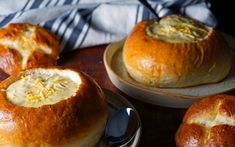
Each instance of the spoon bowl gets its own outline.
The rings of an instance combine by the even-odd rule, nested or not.
[[[136,140],[136,135],[138,136],[140,135],[141,127],[141,121],[139,116],[137,112],[131,103],[130,103],[122,96],[108,89],[104,88],[103,89],[104,93],[106,94],[108,98],[107,100],[110,107],[111,107],[109,116],[106,124],[105,133],[104,131],[105,140],[108,142],[109,146],[115,147],[118,146],[123,146],[128,145],[132,142],[136,142],[130,147],[134,147],[138,144],[138,140]]]
[[[129,143],[133,138],[140,125],[140,121],[138,115],[134,109],[130,108],[121,108],[115,112],[109,117],[107,122],[105,131],[105,135],[108,141],[111,146],[123,146]]]

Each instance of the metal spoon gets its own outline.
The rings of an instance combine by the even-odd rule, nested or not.
[[[115,113],[109,117],[107,122],[105,131],[105,135],[108,140],[109,144],[113,147],[123,146],[128,144],[133,138],[140,125],[140,122],[139,117],[135,110],[134,110],[131,108],[122,108],[118,110]]]
[[[154,13],[154,17],[155,16],[157,21],[161,20],[160,19],[160,18],[153,8],[152,7],[147,1],[148,0],[139,0],[139,2],[145,6],[153,15]]]

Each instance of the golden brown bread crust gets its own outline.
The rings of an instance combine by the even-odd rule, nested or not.
[[[196,147],[213,146],[234,147],[235,145],[235,97],[227,95],[215,95],[217,96],[212,96],[205,98],[191,106],[186,113],[180,126],[176,134],[176,145],[179,147]]]
[[[17,51],[13,49],[5,47],[1,45],[0,46],[0,69],[6,73],[11,74],[9,73],[13,73],[19,71],[20,71],[20,66],[21,68],[20,62],[21,58]]]
[[[210,31],[206,39],[195,41],[197,42],[185,43],[171,43],[159,40],[154,38],[147,35],[145,29],[149,22],[150,21],[144,20],[135,26],[133,30],[127,38],[124,45],[123,50],[123,60],[129,74],[132,78],[139,82],[149,86],[158,87],[184,87],[191,86],[208,83],[212,83],[217,82],[225,78],[229,72],[231,67],[231,58],[232,60],[231,50],[225,40],[218,32],[213,29]]]
[[[107,105],[106,101],[105,96],[101,89],[96,82],[83,73],[79,72],[78,73],[81,78],[82,83],[80,87],[75,96],[69,98],[52,105],[45,105],[41,107],[37,108],[31,108],[15,105],[6,100],[6,93],[5,91],[9,85],[20,78],[23,72],[18,73],[11,76],[0,84],[0,90],[1,88],[0,97],[0,145],[21,146],[63,146],[72,144],[73,140],[79,141],[87,137],[87,135],[105,124],[107,115]]]
[[[35,67],[46,66],[50,66],[55,64],[59,54],[59,41],[56,36],[45,29],[41,27],[26,23],[15,23],[9,25],[5,28],[0,29],[0,69],[1,69],[8,74],[11,74],[15,72],[18,72],[23,69],[27,69]]]

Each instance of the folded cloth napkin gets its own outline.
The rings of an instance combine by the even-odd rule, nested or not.
[[[149,11],[136,0],[16,0],[0,0],[0,27],[3,27],[10,23],[17,22],[27,22],[40,25],[54,32],[59,38],[61,42],[61,50],[71,50],[91,46],[99,45],[117,41],[125,37],[130,31],[136,23],[144,19],[152,18],[153,16]],[[210,4],[204,0],[152,0],[148,1],[156,11],[160,17],[177,12],[177,13],[181,13],[205,23],[211,26],[216,26],[217,23],[215,18],[210,10]]]

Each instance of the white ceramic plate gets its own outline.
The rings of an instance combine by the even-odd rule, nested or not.
[[[115,94],[111,91],[107,89],[103,89],[104,92],[107,98],[108,104],[108,111],[109,115],[111,115],[117,110],[121,108],[126,107],[132,108],[137,112],[133,105],[126,99],[120,95],[116,94]],[[127,146],[130,147],[137,147],[140,140],[141,132],[141,128],[142,130],[141,124],[139,128],[138,127],[136,133],[131,141],[132,142],[129,142]],[[96,147],[111,147],[108,144],[107,140],[103,137]]]
[[[109,45],[106,49],[103,58],[105,67],[109,77],[113,84],[122,91],[133,98],[146,102],[157,105],[165,106],[169,107],[184,108],[188,107],[194,102],[198,100],[202,97],[222,93],[231,90],[235,88],[235,53],[233,49],[233,63],[231,71],[227,78],[222,81],[218,83],[198,86],[191,87],[185,88],[159,88],[149,87],[141,84],[132,79],[128,74],[122,60],[122,48],[125,40]],[[231,36],[224,34],[226,39],[228,40],[230,46],[235,50],[235,39]]]

